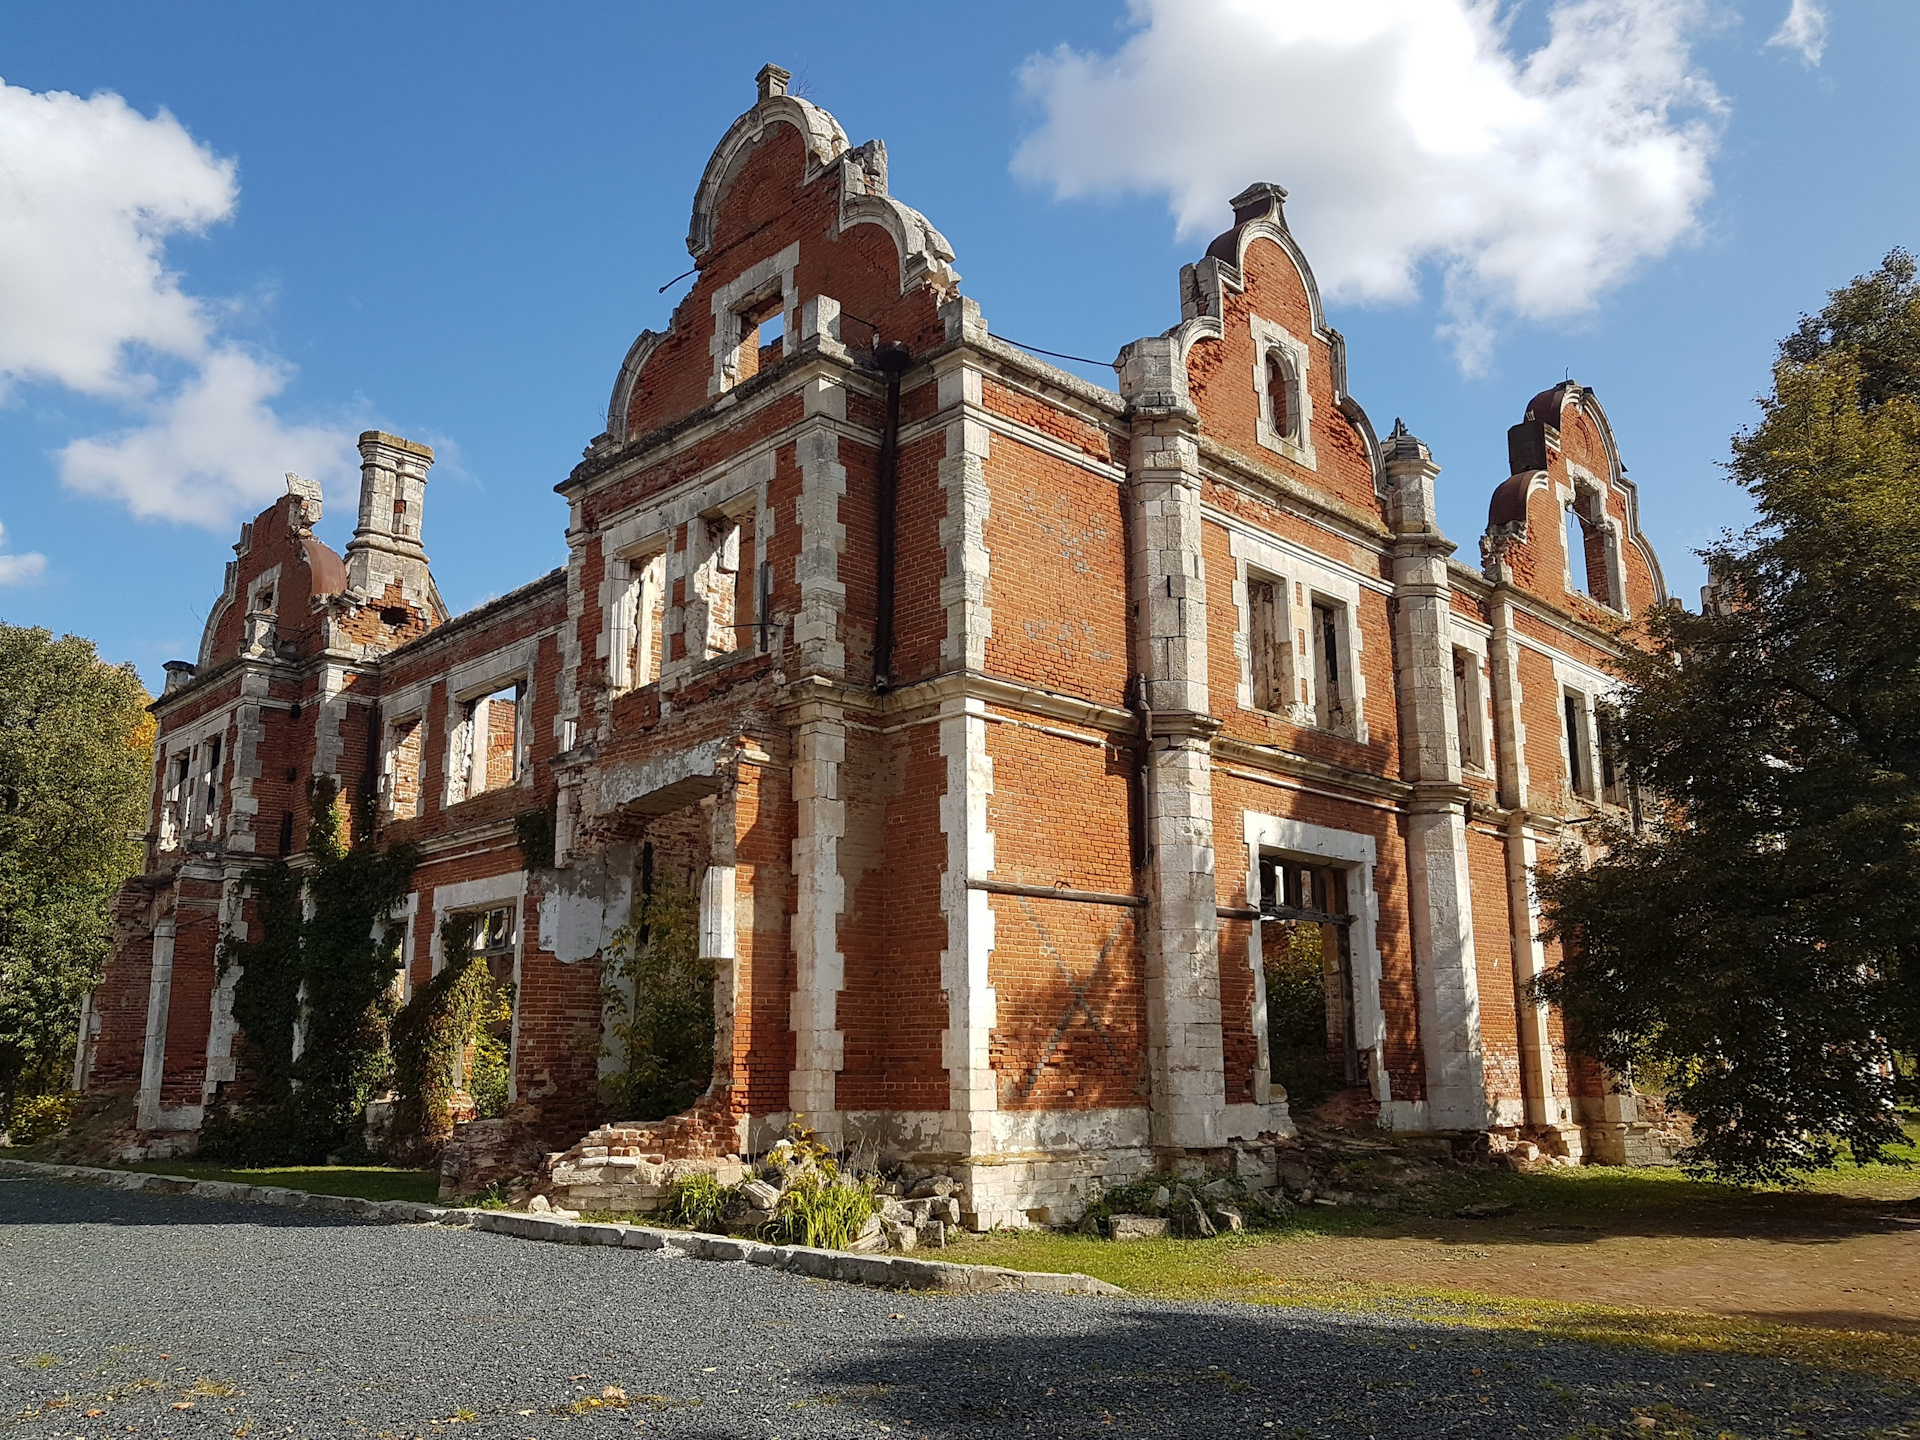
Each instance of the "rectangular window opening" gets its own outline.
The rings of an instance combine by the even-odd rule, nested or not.
[[[1466,769],[1479,769],[1484,767],[1484,752],[1481,733],[1482,708],[1479,696],[1479,659],[1470,651],[1456,647],[1453,652],[1453,671],[1458,753],[1461,766]]]
[[[465,798],[514,785],[522,779],[525,772],[525,740],[522,716],[525,686],[519,682],[467,703],[459,738],[464,750],[458,769],[464,777]]]
[[[390,728],[382,780],[386,817],[392,821],[418,818],[423,776],[424,725],[420,715],[394,723]]]
[[[1316,723],[1323,728],[1338,728],[1344,726],[1347,718],[1346,687],[1340,634],[1343,606],[1338,603],[1315,598],[1311,606],[1310,638],[1313,649]]]
[[[1589,771],[1589,732],[1585,698],[1571,690],[1563,694],[1563,707],[1570,788],[1576,795],[1591,796],[1592,777]]]
[[[1288,714],[1292,707],[1292,688],[1289,678],[1289,642],[1282,602],[1284,581],[1248,580],[1249,623],[1249,650],[1253,708],[1272,713]]]
[[[1600,770],[1600,785],[1601,797],[1606,803],[1623,807],[1629,804],[1629,789],[1626,768],[1618,759],[1615,734],[1607,712],[1603,708],[1597,713],[1595,721]]]
[[[617,601],[614,622],[617,666],[614,681],[617,693],[656,683],[660,677],[665,650],[666,582],[666,554],[662,553],[626,561],[629,577]]]

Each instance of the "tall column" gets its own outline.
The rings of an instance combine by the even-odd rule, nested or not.
[[[1146,719],[1144,783],[1148,854],[1145,953],[1152,1139],[1158,1147],[1205,1148],[1224,1144],[1225,1093],[1219,973],[1209,740],[1220,726],[1209,710],[1206,605],[1196,413],[1184,394],[1184,362],[1173,340],[1164,337],[1136,342],[1123,351],[1120,368],[1131,428],[1127,489],[1130,529],[1129,579],[1134,617],[1134,657]]]
[[[1408,833],[1409,904],[1431,1126],[1437,1129],[1476,1129],[1488,1124],[1466,833],[1468,793],[1461,777],[1453,686],[1450,586],[1446,564],[1455,547],[1440,533],[1433,484],[1439,472],[1427,448],[1399,423],[1384,447],[1387,476],[1386,518],[1393,534],[1394,642],[1403,772],[1412,785]]]
[[[142,1130],[159,1128],[170,1002],[176,924],[171,915],[156,922],[152,942],[149,996],[141,1083],[137,1098],[137,1124]]]

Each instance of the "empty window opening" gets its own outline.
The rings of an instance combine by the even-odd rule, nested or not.
[[[1456,647],[1453,652],[1453,671],[1458,753],[1461,767],[1471,769],[1483,768],[1485,756],[1482,740],[1482,707],[1479,694],[1479,659],[1470,651]]]
[[[282,856],[290,855],[293,846],[294,813],[290,810],[283,810],[280,821],[277,853]]]
[[[222,738],[216,735],[203,746],[204,761],[202,801],[196,812],[197,832],[204,835],[211,835],[215,828],[219,806],[219,787],[222,757]]]
[[[1290,711],[1295,697],[1292,692],[1289,637],[1282,599],[1284,581],[1250,580],[1248,584],[1249,623],[1249,654],[1254,708],[1264,711],[1283,714]]]
[[[732,321],[736,329],[724,379],[728,386],[740,384],[750,379],[780,359],[784,350],[785,318],[782,293],[776,290],[771,294],[750,302],[733,312]]]
[[[1277,350],[1269,352],[1266,364],[1268,422],[1276,437],[1288,440],[1295,439],[1295,406],[1293,402],[1293,371]]]
[[[1618,597],[1614,594],[1613,533],[1605,518],[1602,499],[1596,492],[1581,490],[1566,508],[1564,533],[1569,579],[1575,591],[1611,608],[1618,608]]]
[[[617,603],[615,618],[616,689],[622,691],[655,683],[660,677],[665,648],[666,587],[665,582],[666,558],[664,553],[627,562],[630,576]]]
[[[525,772],[525,739],[522,718],[524,685],[516,684],[467,703],[455,740],[456,801],[519,783]]]
[[[1315,598],[1312,604],[1310,636],[1313,649],[1316,724],[1324,728],[1340,728],[1346,724],[1345,678],[1340,635],[1344,606]]]
[[[1592,796],[1593,776],[1591,772],[1589,716],[1585,698],[1576,692],[1568,691],[1563,694],[1563,709],[1569,785],[1575,795]]]
[[[272,614],[275,610],[275,589],[271,584],[261,588],[255,595],[251,613],[261,613]]]
[[[474,1031],[458,1055],[455,1095],[451,1107],[456,1120],[502,1118],[511,1099],[512,1048],[518,920],[517,906],[502,906],[474,914],[469,949],[473,964],[486,968],[489,985],[481,1001]]]
[[[1266,983],[1269,1066],[1271,1077],[1295,1104],[1313,1105],[1338,1088],[1360,1084],[1365,1079],[1357,1044],[1347,875],[1338,867],[1274,857],[1261,857],[1261,959]]]
[[[183,751],[171,758],[163,808],[161,840],[164,847],[176,846],[187,830],[192,793],[191,772],[191,753]]]
[[[396,497],[393,502],[391,532],[396,536],[403,537],[409,534],[408,504],[404,497]]]
[[[424,730],[421,716],[395,722],[390,728],[387,751],[381,779],[384,794],[386,818],[393,820],[413,819],[420,815]]]
[[[1628,771],[1618,758],[1616,738],[1607,710],[1602,706],[1594,717],[1600,770],[1600,796],[1607,803],[1624,807],[1629,804]]]
[[[743,649],[761,649],[761,641],[755,632],[763,628],[755,612],[762,590],[767,588],[752,560],[754,518],[750,515],[742,519],[721,516],[705,520],[706,558],[696,570],[693,581],[694,603],[690,608],[705,622],[694,626],[695,637],[704,631],[703,659]]]

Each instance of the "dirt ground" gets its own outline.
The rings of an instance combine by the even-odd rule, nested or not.
[[[1409,1218],[1356,1234],[1300,1235],[1245,1253],[1240,1260],[1279,1278],[1468,1290],[1498,1296],[1667,1310],[1692,1310],[1785,1324],[1920,1334],[1920,1209],[1911,1201],[1807,1193],[1747,1197],[1737,1204],[1612,1215],[1585,1211],[1575,1217],[1522,1212],[1492,1219]]]

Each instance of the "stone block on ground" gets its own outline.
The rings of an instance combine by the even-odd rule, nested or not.
[[[1127,1241],[1152,1238],[1163,1238],[1169,1233],[1170,1223],[1166,1218],[1133,1214],[1117,1214],[1110,1217],[1108,1224],[1108,1236],[1115,1241]]]

